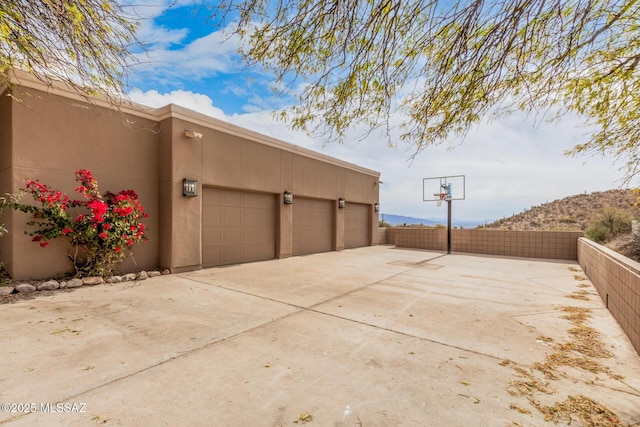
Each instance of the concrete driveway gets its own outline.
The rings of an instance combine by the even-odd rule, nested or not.
[[[143,281],[83,288],[0,305],[0,402],[4,403],[0,417],[2,425],[247,426],[477,426],[596,425],[640,425],[640,359],[576,263],[438,253],[378,246],[164,276]]]

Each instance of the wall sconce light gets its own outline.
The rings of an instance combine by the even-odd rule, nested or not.
[[[375,212],[379,212],[380,211],[380,207],[379,203],[375,202],[377,203],[374,203],[374,210]]]
[[[197,195],[197,181],[188,179],[184,178],[186,179],[183,179],[183,196],[188,197],[196,197]]]
[[[283,200],[285,205],[289,205],[293,204],[293,193],[290,191],[284,191],[283,196]]]
[[[346,204],[346,202],[344,198],[339,198],[338,201],[338,207],[341,208],[345,208]]]
[[[189,138],[202,138],[203,134],[195,131],[191,129],[186,129],[184,133],[185,136]]]

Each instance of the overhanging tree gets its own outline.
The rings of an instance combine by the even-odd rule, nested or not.
[[[102,94],[115,103],[124,92],[126,72],[132,60],[131,49],[135,41],[135,25],[129,20],[120,2],[109,0],[12,0],[0,2],[0,86],[9,85],[13,69],[19,69],[29,72],[49,86],[55,80],[62,81],[78,93],[86,97]]]
[[[612,154],[626,163],[628,179],[635,174],[640,160],[640,83],[638,69],[640,58],[640,2],[632,0],[462,0],[458,1],[382,0],[225,0],[215,10],[215,15],[231,17],[238,21],[237,32],[247,40],[242,53],[250,63],[262,65],[291,89],[300,82],[299,103],[283,116],[294,127],[314,132],[319,122],[328,135],[341,138],[354,123],[365,123],[371,129],[382,128],[390,136],[392,112],[400,112],[405,119],[400,125],[400,138],[414,147],[416,154],[428,146],[464,136],[472,126],[488,115],[496,117],[517,109],[557,114],[576,113],[584,117],[592,130],[585,143],[577,145],[569,154],[588,152]]]

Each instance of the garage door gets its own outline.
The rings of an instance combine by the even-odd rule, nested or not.
[[[370,205],[354,203],[347,203],[345,209],[345,248],[356,248],[370,245],[371,213]]]
[[[203,266],[207,267],[221,265],[241,263],[275,258],[276,222],[276,199],[274,195],[212,188],[203,188],[202,248]]]
[[[333,202],[331,201],[295,197],[293,207],[293,255],[299,255],[332,251],[333,247]]]

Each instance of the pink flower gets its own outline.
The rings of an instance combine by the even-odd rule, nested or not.
[[[41,248],[45,248],[45,247],[49,246],[49,242],[44,241],[46,242],[41,242],[40,245]]]
[[[99,237],[103,239],[107,239],[107,237],[108,237],[106,232],[103,231],[103,232],[99,234]]]
[[[65,235],[69,234],[70,233],[74,231],[70,228],[66,227],[62,229],[62,234]]]
[[[114,250],[117,254],[118,253],[121,251],[121,248],[119,247],[115,247]]]
[[[107,212],[108,208],[107,204],[102,201],[98,200],[94,200],[86,206],[92,210],[93,214],[97,217],[99,216],[101,217]]]

